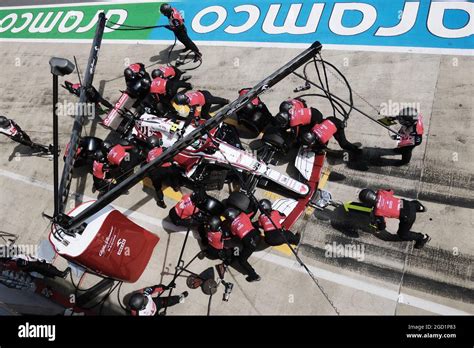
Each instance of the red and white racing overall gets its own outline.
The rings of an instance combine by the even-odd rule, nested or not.
[[[285,220],[286,216],[277,210],[273,210],[269,213],[270,219],[266,214],[262,213],[258,219],[259,225],[263,228],[264,232],[265,241],[268,245],[272,246],[276,246],[286,244],[287,241],[292,244],[299,244],[299,237],[297,237],[291,232],[287,230],[282,230],[282,222]]]
[[[248,259],[251,255],[256,249],[260,239],[260,235],[253,225],[250,219],[249,214],[242,212],[231,222],[230,229],[231,233],[236,236],[242,241],[243,247],[241,251],[238,256],[238,260],[240,264],[245,270],[249,276],[256,277],[257,275],[253,267],[249,264]]]

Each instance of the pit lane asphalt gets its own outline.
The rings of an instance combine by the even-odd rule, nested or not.
[[[428,292],[420,277],[436,282],[435,270],[448,260],[453,269],[465,270],[463,275],[441,273],[444,282],[435,286],[440,289],[456,286],[472,293],[472,268],[459,268],[474,252],[472,230],[473,220],[472,209],[434,200],[427,203],[428,213],[419,217],[414,230],[429,233],[433,238],[427,250],[418,252],[410,250],[408,243],[382,241],[368,234],[360,233],[359,238],[349,237],[309,215],[294,228],[305,232],[299,253],[309,265],[317,269],[324,287],[342,314],[398,314],[451,313],[455,311],[474,313],[472,302],[466,299],[465,292],[453,292],[455,296],[447,296],[445,291]],[[355,199],[360,186],[370,184],[375,187],[387,186],[411,190],[419,195],[441,194],[448,198],[453,196],[472,197],[472,131],[471,127],[473,82],[471,77],[474,65],[470,57],[458,57],[458,68],[451,65],[453,57],[432,55],[348,52],[324,52],[324,57],[343,69],[357,92],[376,105],[389,101],[420,102],[425,118],[428,135],[421,147],[415,150],[412,163],[404,168],[376,170],[362,173],[348,169],[345,163],[331,163],[331,171],[345,173],[347,180],[340,182],[329,182],[327,187],[337,199]],[[251,261],[262,276],[262,282],[248,284],[240,273],[231,269],[232,281],[237,283],[229,303],[220,302],[219,296],[213,297],[212,314],[330,314],[334,313],[307,275],[298,270],[292,257],[277,250],[265,249]],[[71,58],[71,46],[66,44],[1,43],[5,68],[2,76],[0,108],[3,113],[14,119],[38,141],[48,144],[51,140],[51,80],[47,61],[53,55]],[[19,243],[36,243],[47,237],[47,221],[41,218],[41,212],[52,212],[51,192],[45,188],[27,184],[23,179],[37,183],[52,183],[52,163],[43,158],[19,157],[25,149],[1,138],[2,150],[0,184],[0,213],[3,229],[20,235]],[[233,100],[242,86],[256,83],[297,54],[297,50],[277,49],[221,48],[203,47],[204,65],[192,73],[194,88],[207,90]],[[138,185],[129,194],[118,199],[116,204],[127,209],[134,219],[160,236],[161,240],[144,275],[136,284],[123,284],[122,295],[139,288],[171,279],[183,236],[160,224],[167,212],[156,207],[153,197],[143,192],[142,186]],[[112,45],[105,43],[99,61],[95,85],[100,86],[108,100],[115,101],[123,84],[120,77],[126,59],[144,62],[150,69],[167,58],[166,46]],[[352,116],[347,129],[348,138],[368,146],[391,147],[393,143],[383,130],[361,116]],[[366,245],[364,262],[325,257],[320,250],[332,242]],[[291,77],[261,97],[273,112],[281,101],[293,95],[292,89],[302,84],[295,77]],[[206,314],[208,298],[197,290],[192,292],[184,304],[169,309],[170,314]],[[73,185],[72,191],[92,197],[90,177],[81,177]],[[67,143],[72,120],[65,115],[60,122],[60,143]],[[90,45],[75,45],[75,52],[82,67],[86,64]],[[107,132],[90,121],[85,132],[104,137]],[[198,243],[192,239],[184,259],[190,259],[198,250]],[[201,271],[216,262],[203,260],[192,266],[194,271]],[[430,175],[432,181],[424,181],[427,172],[436,173],[440,160],[443,164],[441,176]],[[328,106],[308,98],[309,103],[328,113]],[[74,101],[73,97],[61,91],[60,100]],[[422,258],[427,256],[429,267],[417,267]],[[94,278],[88,276],[83,283],[84,288],[94,283]],[[184,279],[179,279],[177,292],[185,289]],[[345,95],[335,81],[332,91]],[[166,197],[167,204],[171,207],[175,197]],[[56,262],[61,267],[65,266],[64,259],[58,258]],[[366,105],[356,98],[358,105],[369,111]],[[436,249],[444,252],[442,256],[432,254]],[[349,66],[343,67],[344,58],[349,58]],[[21,66],[15,66],[16,58],[20,58]],[[370,266],[379,268],[379,273],[374,273]],[[71,202],[79,202],[82,197],[78,196]],[[352,180],[364,181],[356,186]],[[452,120],[446,128],[444,120]],[[259,191],[258,196],[271,194]]]

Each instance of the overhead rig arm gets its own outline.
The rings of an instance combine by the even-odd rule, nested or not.
[[[172,146],[165,150],[161,155],[151,162],[145,165],[137,172],[118,185],[76,216],[71,218],[66,218],[58,219],[64,229],[73,229],[78,227],[87,219],[92,216],[111,203],[120,196],[147,176],[150,169],[157,167],[170,160],[191,144],[208,133],[212,129],[216,127],[232,114],[239,110],[252,100],[268,89],[274,86],[293,72],[302,66],[322,50],[322,45],[318,42],[314,42],[310,47],[255,86],[246,94],[241,96],[237,99],[223,108],[213,117],[185,137],[179,140]]]
[[[85,108],[77,107],[74,122],[71,134],[69,151],[67,152],[59,189],[59,212],[64,213],[69,193],[72,177],[72,173],[76,156],[75,155],[79,145],[79,139],[82,132],[85,119],[88,116],[83,113],[85,113]],[[87,89],[91,87],[93,82],[95,70],[97,64],[99,51],[101,46],[106,20],[105,15],[103,12],[99,14],[96,31],[89,57],[87,68],[85,72],[84,83],[82,86],[80,96],[79,105],[83,105],[88,102],[88,96]]]

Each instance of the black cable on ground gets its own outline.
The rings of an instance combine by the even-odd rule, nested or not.
[[[168,27],[166,25],[146,26],[135,26],[116,23],[112,22],[113,21],[108,20],[112,26],[108,26],[106,25],[107,28],[114,30],[125,31],[146,30],[160,28],[164,28]],[[170,63],[171,61],[171,55],[175,48],[177,43],[177,37],[175,33],[173,32],[175,39],[173,44],[168,54],[168,61],[167,65],[172,66],[174,66]],[[114,28],[112,27],[116,25],[117,25],[121,26],[118,28]],[[191,69],[189,70],[193,70],[197,68],[198,67]],[[125,28],[120,28],[120,27],[124,27]]]
[[[182,260],[188,239],[190,231],[191,231],[191,224],[189,224],[184,241],[182,245],[178,262],[175,268],[175,273],[172,280],[169,284],[168,286],[169,286],[174,283],[176,279],[178,276],[179,271],[178,270],[182,261]],[[191,216],[194,216],[195,212],[196,212],[197,204],[194,204],[194,206],[193,211]],[[163,313],[165,315],[166,315],[168,306],[167,307],[167,302],[165,302],[165,307]],[[174,287],[170,287],[169,291],[168,296],[171,296],[173,288]]]
[[[211,303],[213,294],[212,293],[209,295],[209,299],[207,309],[207,316],[210,316],[211,307]]]
[[[327,98],[330,102],[333,107],[333,103],[339,107],[338,111],[344,119],[345,123],[347,121],[353,109],[354,104],[353,99],[353,91],[351,86],[344,74],[335,66],[331,63],[323,59],[321,54],[319,54],[319,58],[307,63],[303,68],[303,75],[302,79],[308,84],[314,84],[309,80],[307,72],[307,67],[314,63],[315,69],[319,76],[322,87],[321,89],[325,92]],[[347,88],[349,92],[349,103],[346,104],[350,107],[347,112],[344,107],[333,98],[332,94],[329,90],[327,86],[321,81],[319,70],[316,64],[318,62],[323,65],[323,71],[325,76],[326,76],[325,80],[327,81],[327,70],[326,66],[330,67],[341,77],[343,82]],[[333,74],[336,78],[340,80],[337,76]],[[296,74],[298,77],[302,77]]]
[[[124,282],[120,282],[120,284],[118,288],[117,295],[117,300],[121,308],[126,312],[127,312],[127,308],[123,305],[121,300],[120,293],[123,283]]]
[[[113,25],[111,26],[106,25],[107,29],[127,31],[140,30],[146,30],[158,28],[162,28],[166,27],[165,25],[145,26],[136,26],[121,24],[113,22],[109,20],[107,22]],[[119,25],[120,27],[118,28],[114,28],[115,25]],[[125,27],[123,28],[119,28],[121,27]]]
[[[385,125],[376,119],[372,117],[360,109],[352,105],[354,104],[349,104],[348,102],[341,98],[336,95],[332,94],[332,97],[345,104],[352,107],[355,110],[359,113],[386,129],[390,132],[396,135],[400,135],[400,134],[392,129],[388,126]],[[303,75],[294,71],[293,70],[292,74],[298,77],[307,83],[319,89],[320,90],[324,91],[323,87],[320,86],[313,82]]]
[[[323,94],[312,93],[308,93],[306,94],[298,95],[296,98],[316,97],[323,98],[323,99],[327,99],[327,96]],[[335,104],[343,108],[342,104],[336,100],[333,100],[334,104]]]

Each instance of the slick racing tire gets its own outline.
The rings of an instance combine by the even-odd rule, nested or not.
[[[252,210],[253,206],[253,205],[249,197],[242,192],[234,192],[229,195],[229,196],[226,203],[228,207],[236,208],[237,209],[246,213],[248,213]]]
[[[279,129],[277,128],[269,128],[264,134],[262,138],[262,140],[265,144],[270,146],[274,148],[279,152],[283,153],[287,153],[288,152],[290,147],[287,140],[283,135]]]
[[[257,112],[250,116],[244,115],[243,115],[239,117],[239,122],[244,126],[250,130],[255,134],[259,134],[264,130],[266,126],[270,121],[269,117],[266,117],[263,113],[259,112]]]

